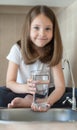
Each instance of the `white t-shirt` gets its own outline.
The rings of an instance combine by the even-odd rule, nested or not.
[[[28,81],[26,80],[30,78],[31,71],[35,70],[39,70],[43,69],[48,65],[46,64],[41,63],[38,59],[35,63],[31,64],[28,64],[30,65],[25,64],[23,59],[22,56],[20,48],[17,44],[14,44],[11,49],[7,57],[8,60],[13,62],[17,64],[18,65],[19,65],[17,77],[17,82],[20,83],[25,83]]]

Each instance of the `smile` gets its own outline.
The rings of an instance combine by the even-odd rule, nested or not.
[[[40,38],[42,39],[37,39],[40,40],[48,40],[46,39]]]

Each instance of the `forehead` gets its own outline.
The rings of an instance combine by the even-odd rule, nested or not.
[[[51,26],[52,22],[51,19],[50,19],[46,16],[44,14],[40,14],[33,19],[31,24],[40,24],[42,23],[46,24],[50,24]]]

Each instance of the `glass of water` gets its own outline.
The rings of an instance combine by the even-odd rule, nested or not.
[[[49,88],[50,78],[49,70],[48,69],[46,70],[37,70],[31,71],[31,77],[34,83],[35,83],[36,91],[34,95],[33,96],[33,104],[36,108],[40,107],[41,108],[46,108],[48,104],[47,105],[48,92]]]

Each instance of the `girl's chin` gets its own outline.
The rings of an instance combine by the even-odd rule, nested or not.
[[[47,44],[43,43],[39,44],[41,43],[39,43],[35,45],[39,47],[43,47]]]
[[[40,48],[41,48],[45,46],[46,45],[35,45]]]

